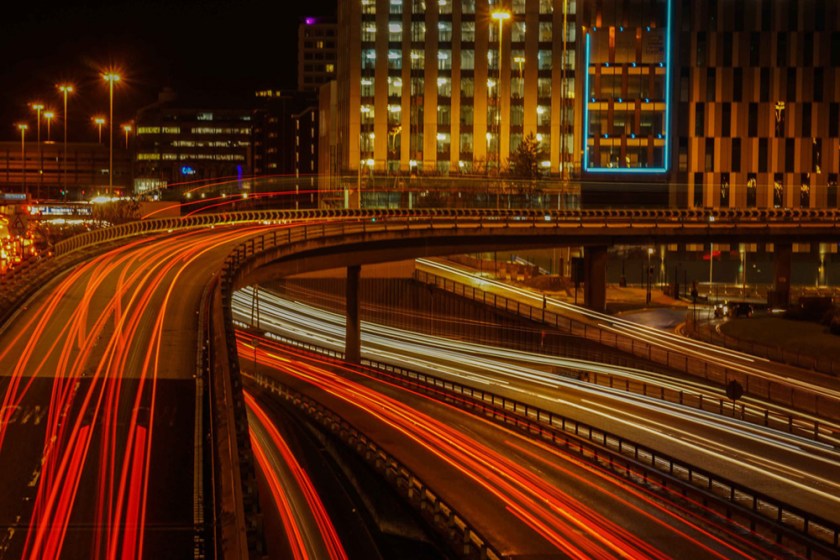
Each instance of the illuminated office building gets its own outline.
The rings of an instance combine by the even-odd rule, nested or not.
[[[352,0],[339,5],[339,62],[336,93],[337,120],[336,158],[343,173],[493,174],[506,163],[524,137],[534,132],[548,154],[540,166],[549,176],[580,181],[583,204],[656,204],[688,207],[837,207],[840,166],[840,3],[832,0],[489,0]]]
[[[315,91],[322,85],[335,78],[336,70],[337,46],[337,25],[334,18],[306,17],[300,24],[298,30],[298,48],[297,89],[301,91]]]
[[[676,184],[688,187],[675,189],[675,202],[692,207],[784,208],[807,207],[838,207],[838,173],[840,169],[840,4],[834,0],[766,0],[755,2],[736,0],[681,0],[678,102],[680,115]]]
[[[174,183],[204,179],[219,179],[234,180],[251,175],[252,131],[252,109],[210,107],[197,103],[176,104],[176,98],[172,90],[166,90],[161,94],[158,102],[139,111],[135,117],[134,190],[139,194],[160,190]]]
[[[431,173],[448,174],[493,172],[505,164],[525,136],[532,132],[546,149],[547,159],[540,163],[546,172],[559,174],[575,165],[574,129],[580,126],[580,117],[572,110],[575,88],[576,0],[515,0],[504,2],[481,0],[354,0],[339,3],[339,52],[348,55],[339,57],[337,97],[339,135],[337,150],[342,170],[382,173]]]

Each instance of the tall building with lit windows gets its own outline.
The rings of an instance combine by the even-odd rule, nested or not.
[[[783,208],[837,208],[840,167],[840,3],[835,0],[679,0],[682,15],[679,31],[679,55],[678,98],[680,118],[677,146],[676,203],[692,207]]]
[[[305,17],[298,27],[298,72],[297,89],[301,91],[315,91],[322,85],[335,78],[336,72],[337,46],[337,25],[334,18],[316,17]]]
[[[252,109],[222,108],[194,103],[179,103],[171,90],[164,90],[157,103],[140,110],[135,118],[134,173],[134,191],[139,194],[162,189],[174,183],[203,179],[225,179],[229,180],[252,175]]]
[[[540,165],[549,176],[580,181],[583,204],[669,205],[679,207],[838,207],[838,177],[840,173],[840,2],[829,0],[362,0],[339,2],[336,159],[342,172],[453,174],[502,171],[524,136],[534,132],[548,156]]]
[[[337,83],[338,130],[337,149],[341,170],[380,173],[428,173],[447,174],[492,172],[505,165],[524,137],[533,132],[544,148],[548,158],[540,164],[548,174],[571,173],[578,164],[574,142],[575,132],[581,125],[581,116],[572,110],[576,87],[576,10],[579,0],[353,0],[339,3],[339,56]]]

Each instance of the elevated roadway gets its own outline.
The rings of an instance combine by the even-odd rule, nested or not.
[[[4,396],[0,432],[0,471],[9,495],[0,508],[0,521],[9,531],[9,555],[31,558],[63,554],[79,557],[95,550],[153,556],[158,549],[177,547],[186,556],[203,547],[210,531],[240,557],[245,549],[258,552],[253,521],[246,520],[240,504],[252,491],[240,482],[248,478],[249,465],[244,407],[238,387],[238,364],[231,348],[224,349],[222,310],[201,324],[218,272],[225,266],[223,287],[270,275],[407,258],[508,247],[550,247],[573,244],[643,243],[659,236],[688,241],[729,240],[831,241],[840,238],[837,212],[767,212],[763,214],[652,212],[624,214],[511,211],[402,211],[250,212],[143,221],[93,232],[56,244],[56,256],[4,280],[0,308],[6,321],[0,337],[0,383]],[[204,506],[204,440],[203,383],[224,379],[210,403],[232,413],[216,419],[218,429],[227,431],[226,464],[213,470],[227,505],[209,512]],[[221,360],[211,378],[206,367],[208,345]],[[223,537],[215,534],[217,519],[204,517],[205,513],[233,526]]]

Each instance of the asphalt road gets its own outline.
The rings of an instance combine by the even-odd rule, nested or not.
[[[0,547],[0,559],[57,557],[76,558],[112,551],[124,557],[192,558],[197,535],[194,513],[196,472],[203,468],[195,449],[197,311],[201,293],[230,250],[249,230],[217,229],[135,240],[78,266],[46,286],[0,332],[0,389],[4,398],[0,428],[0,478],[5,492],[0,502],[0,526],[6,528]]]

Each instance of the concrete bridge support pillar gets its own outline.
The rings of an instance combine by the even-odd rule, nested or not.
[[[780,306],[787,306],[790,302],[790,294],[792,263],[792,243],[777,243],[774,244],[774,283],[775,296],[774,300],[768,303],[774,304]]]
[[[593,310],[601,312],[605,311],[606,305],[606,282],[607,246],[584,247],[584,305]]]
[[[359,298],[359,285],[361,268],[360,264],[347,267],[346,290],[346,324],[345,347],[345,360],[356,364],[360,363],[361,357],[360,353],[361,339],[360,311]]]

